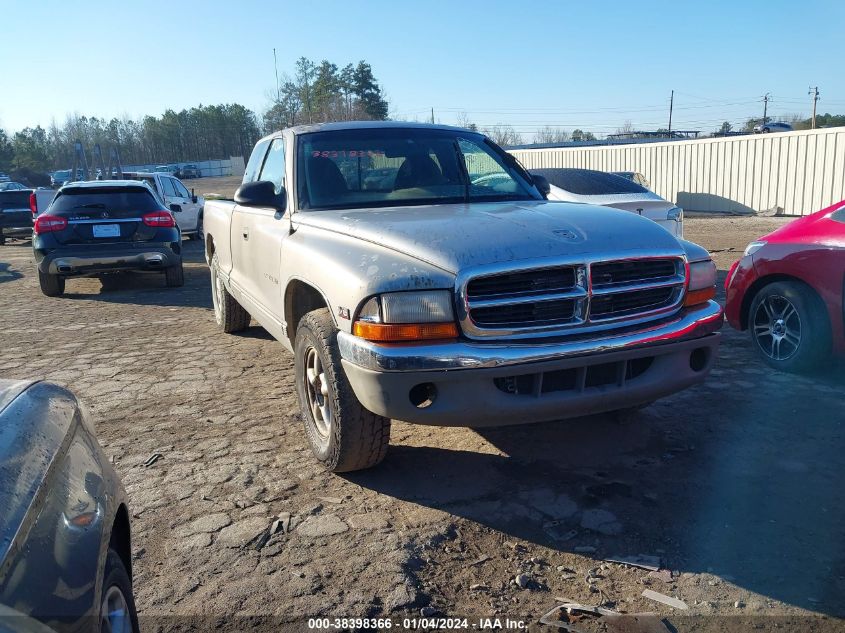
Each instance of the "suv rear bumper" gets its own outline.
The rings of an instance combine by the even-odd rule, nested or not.
[[[713,301],[647,327],[598,338],[551,343],[511,344],[460,341],[413,345],[377,345],[343,332],[337,335],[344,369],[358,400],[370,411],[390,418],[416,423],[447,426],[497,426],[567,418],[640,405],[671,394],[703,381],[710,370],[717,354],[723,317],[721,307]]]
[[[116,244],[67,247],[46,251],[35,250],[36,263],[40,272],[65,276],[82,276],[108,272],[135,270],[152,272],[178,265],[181,261],[181,256],[168,244],[117,245]]]

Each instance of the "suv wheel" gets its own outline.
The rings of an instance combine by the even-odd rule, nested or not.
[[[165,278],[167,287],[180,287],[184,285],[184,274],[182,261],[180,261],[178,265],[169,267],[170,268],[165,269]]]
[[[223,332],[232,333],[246,329],[249,325],[251,318],[249,314],[228,291],[219,273],[219,258],[216,253],[212,257],[210,268],[211,284],[213,305],[216,322]]]
[[[784,371],[802,371],[810,369],[822,363],[828,355],[831,348],[831,332],[824,304],[811,288],[800,282],[785,281],[772,283],[761,289],[753,299],[748,318],[749,330],[755,348],[767,364],[776,369]]]
[[[56,297],[62,295],[65,289],[65,278],[58,275],[45,273],[39,271],[38,274],[40,287],[43,294],[49,297]]]
[[[364,409],[355,395],[342,368],[339,351],[336,343],[337,331],[327,308],[311,311],[303,317],[297,328],[295,343],[295,377],[298,396],[306,434],[314,455],[330,472],[347,472],[369,468],[381,462],[386,454],[389,442],[391,420]]]

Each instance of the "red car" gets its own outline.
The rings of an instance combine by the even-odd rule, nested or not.
[[[725,282],[727,300],[725,314],[730,325],[736,329],[749,331],[755,348],[770,366],[784,371],[801,371],[817,366],[833,353],[845,356],[845,304],[843,300],[845,280],[845,200],[809,216],[800,218],[749,244],[742,258],[731,267]]]

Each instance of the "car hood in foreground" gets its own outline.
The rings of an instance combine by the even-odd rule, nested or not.
[[[331,231],[384,246],[454,273],[467,267],[537,258],[572,256],[619,258],[653,253],[682,255],[684,251],[678,241],[660,226],[638,215],[609,208],[580,204],[542,201],[501,202],[298,212],[293,219],[294,223]]]

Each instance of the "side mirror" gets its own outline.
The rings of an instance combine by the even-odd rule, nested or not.
[[[235,193],[234,200],[237,204],[254,207],[267,207],[272,208],[279,212],[284,212],[286,208],[286,192],[283,186],[278,194],[275,192],[275,184],[269,181],[255,181],[242,184]]]
[[[197,203],[198,199],[198,197],[194,194],[192,193],[191,199],[193,204]]]
[[[169,208],[172,212],[177,213],[182,211],[182,209],[181,205],[173,203],[169,205]]]
[[[545,199],[551,193],[550,184],[546,178],[538,174],[531,174],[533,181],[534,185],[543,196]]]

